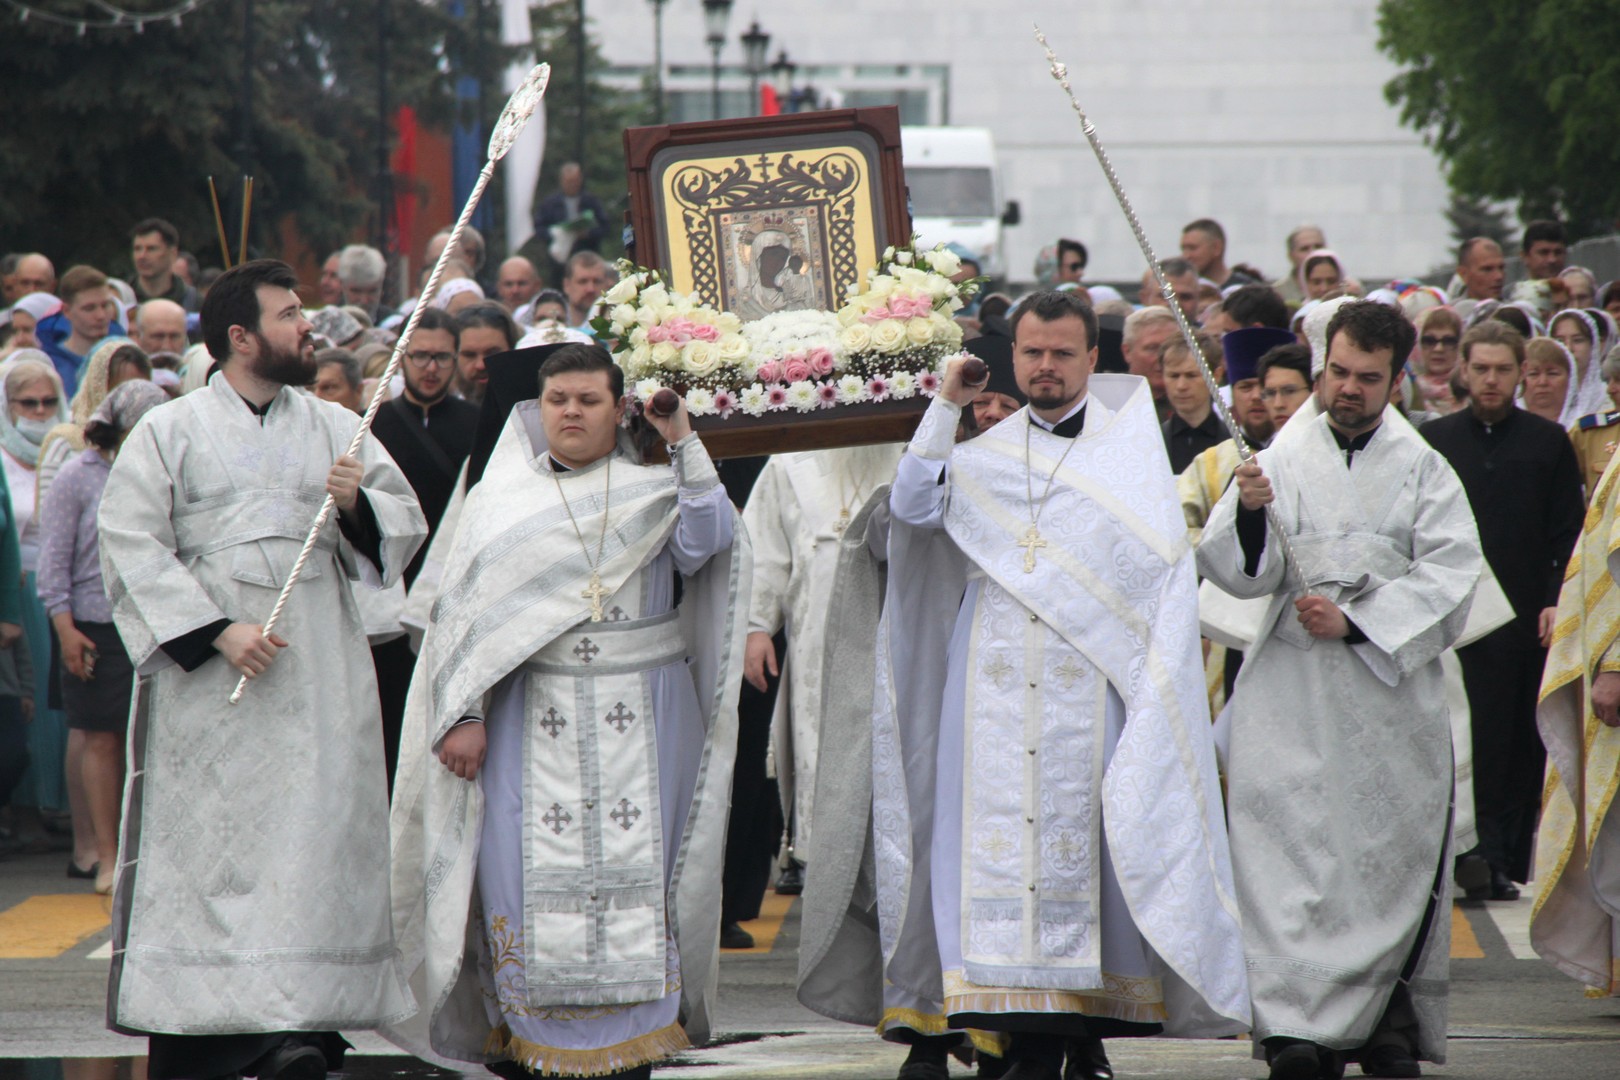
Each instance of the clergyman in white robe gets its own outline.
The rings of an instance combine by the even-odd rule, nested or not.
[[[1295,616],[1298,597],[1261,510],[1240,513],[1239,487],[1231,486],[1213,511],[1198,550],[1198,567],[1208,579],[1238,598],[1267,597],[1271,600],[1233,692],[1227,775],[1232,856],[1243,914],[1257,1056],[1265,1039],[1300,1040],[1350,1057],[1388,1043],[1421,1060],[1444,1062],[1450,930],[1452,740],[1440,656],[1462,633],[1483,562],[1469,503],[1450,465],[1389,407],[1378,427],[1351,442],[1331,427],[1329,414],[1297,415],[1258,462],[1275,490],[1277,512],[1297,554],[1306,591],[1336,603],[1353,627],[1345,639],[1314,639]]]
[[[888,1024],[944,1015],[949,1028],[996,1031],[1019,1059],[1019,1037],[1093,1039],[1122,1034],[1225,1035],[1247,1029],[1249,1006],[1199,652],[1194,566],[1148,386],[1139,376],[1092,375],[1086,392],[1055,428],[1022,409],[974,440],[952,447],[960,409],[936,397],[903,458],[891,494],[888,594],[879,635],[873,745],[873,838]],[[1054,473],[1032,570],[1028,568],[1029,488],[1039,494]]]
[[[873,490],[891,481],[903,447],[898,443],[776,455],[765,465],[751,493],[743,515],[755,556],[748,632],[772,637],[786,625],[788,653],[772,725],[778,783],[789,824],[789,856],[804,861],[811,847],[823,684],[823,658],[827,641],[827,615],[842,534]]]
[[[114,901],[109,1023],[116,1031],[208,1036],[375,1028],[413,1013],[389,918],[386,787],[377,690],[365,629],[349,579],[392,588],[428,532],[411,488],[380,444],[367,437],[358,456],[364,470],[360,496],[370,527],[357,529],[349,513],[332,514],[275,628],[289,644],[234,707],[227,702],[239,675],[209,644],[228,623],[263,623],[323,501],[328,472],[352,439],[360,418],[342,407],[286,387],[257,411],[217,371],[203,389],[155,409],[131,432],[112,468],[99,516],[102,565],[117,627],[139,675],[130,729],[131,766],[125,792],[124,831]]]
[[[405,961],[425,1005],[426,1033],[401,1029],[390,1036],[463,1062],[514,1062],[535,1073],[592,1076],[638,1068],[707,1037],[718,959],[720,885],[748,588],[746,535],[697,436],[679,442],[672,466],[643,466],[628,444],[582,469],[564,470],[547,452],[537,401],[515,407],[478,485],[469,492],[445,564],[408,699],[392,822],[395,923]],[[475,782],[457,779],[433,755],[449,729],[471,716],[485,722],[488,756]],[[580,535],[595,541],[609,517],[600,564],[603,619],[595,622],[584,587],[591,568]]]

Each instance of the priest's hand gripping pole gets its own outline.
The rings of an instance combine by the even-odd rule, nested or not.
[[[1092,122],[1083,109],[1072,89],[1066,65],[1057,58],[1042,30],[1036,24],[1035,37],[1045,52],[1052,76],[1064,90],[1094,153],[1187,345],[1209,390],[1212,408],[1232,437],[1242,463],[1247,464],[1255,460],[1240,425],[1220,395],[1219,388],[1198,347],[1193,329],[1178,301],[1173,287],[1166,277]],[[1267,541],[1276,543],[1284,559],[1286,576],[1298,591],[1304,591],[1305,584],[1291,543],[1273,503],[1265,506],[1270,535]]]
[[[412,336],[451,259],[481,197],[493,176],[496,165],[512,146],[518,134],[531,118],[545,92],[550,73],[549,64],[542,63],[535,66],[511,96],[495,124],[490,139],[486,161],[469,196],[396,344],[388,364],[378,380],[377,388],[345,453],[348,457],[357,454],[384,399],[384,390],[398,371]],[[334,498],[327,494],[262,631],[266,637],[272,632],[335,506]],[[249,681],[245,674],[239,680],[229,700],[233,705],[239,702]]]

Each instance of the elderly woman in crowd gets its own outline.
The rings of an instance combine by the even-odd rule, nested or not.
[[[48,649],[49,635],[48,620],[37,594],[35,580],[39,548],[36,493],[37,469],[41,443],[50,430],[68,417],[61,381],[48,357],[40,350],[20,350],[9,358],[0,389],[0,461],[9,490],[10,516],[18,538],[23,585],[20,600],[23,628],[32,647],[35,718],[29,726],[28,743],[33,766],[20,785],[16,799],[21,805],[38,807],[43,815],[68,810],[69,802],[64,769],[67,741],[63,712],[50,708]],[[69,867],[70,876],[91,876],[83,860],[89,852],[75,852],[76,860]]]
[[[1572,308],[1589,308],[1595,305],[1598,289],[1598,284],[1595,276],[1591,270],[1580,266],[1568,266],[1558,276],[1568,289],[1567,307]]]
[[[113,388],[132,379],[151,380],[153,369],[148,355],[128,337],[110,336],[97,345],[86,358],[78,387],[70,403],[70,420],[51,429],[41,445],[37,470],[36,503],[41,506],[58,470],[65,461],[85,448],[83,430],[90,417]]]
[[[123,778],[123,749],[133,684],[133,668],[113,623],[100,567],[97,516],[113,458],[128,433],[149,410],[170,400],[164,390],[147,380],[126,381],[107,394],[85,424],[81,435],[88,447],[63,464],[42,508],[38,592],[54,626],[61,652],[61,695],[70,728],[84,736],[80,767],[97,857],[96,891],[110,894],[117,862],[119,804]]]
[[[1571,309],[1555,314],[1548,328],[1548,336],[1561,344],[1572,357],[1575,367],[1577,417],[1605,410],[1609,407],[1607,393],[1597,362],[1602,356],[1602,334],[1597,320],[1584,310]]]

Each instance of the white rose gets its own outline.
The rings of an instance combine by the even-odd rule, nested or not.
[[[873,303],[885,298],[895,291],[897,283],[895,277],[885,274],[874,274],[865,293]]]
[[[847,353],[860,353],[869,349],[872,344],[872,338],[871,329],[864,323],[855,322],[845,327],[839,337],[839,343]]]
[[[750,356],[750,344],[741,334],[731,333],[723,336],[718,345],[718,351],[724,363],[731,364],[740,364]]]
[[[651,361],[651,350],[647,345],[641,344],[630,350],[625,366],[627,375],[635,376],[646,370]],[[654,386],[655,391],[658,386]]]
[[[907,250],[896,251],[893,257],[893,260],[903,265],[907,265],[911,264],[913,260],[913,256],[911,252]]]
[[[621,332],[635,324],[637,310],[627,303],[621,303],[613,306],[609,317],[615,329]]]
[[[941,248],[927,254],[927,260],[929,265],[935,272],[948,278],[953,276],[961,270],[961,262],[959,257],[948,250]]]
[[[700,376],[711,374],[718,369],[722,361],[720,353],[714,344],[701,341],[692,341],[684,347],[684,369],[693,375]]]
[[[636,324],[646,330],[658,324],[658,314],[652,307],[642,306],[636,310],[635,319]]]
[[[658,309],[671,303],[668,291],[660,284],[649,288],[641,294],[641,305]]]
[[[935,275],[931,277],[924,287],[930,296],[936,301],[956,296],[956,287],[946,278]]]
[[[878,323],[871,328],[870,347],[880,353],[891,354],[902,351],[907,346],[907,335],[906,324],[899,320],[890,319]]]
[[[936,311],[930,318],[933,325],[935,342],[950,348],[955,348],[961,344],[963,336],[961,327],[954,319]]]
[[[624,305],[637,294],[639,286],[637,276],[629,276],[623,278],[611,289],[605,294],[604,301],[611,306]]]
[[[896,277],[900,286],[910,290],[919,291],[928,291],[929,283],[934,276],[923,270],[913,267],[908,267],[897,270]]]
[[[651,360],[657,367],[669,370],[675,370],[680,360],[680,350],[670,342],[660,342],[651,346]]]
[[[934,327],[930,318],[914,317],[906,322],[906,339],[910,345],[919,347],[931,344],[935,338]]]
[[[713,322],[724,334],[736,334],[741,332],[743,325],[739,317],[732,313],[728,311],[718,313]]]

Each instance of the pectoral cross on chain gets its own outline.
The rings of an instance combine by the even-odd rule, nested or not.
[[[591,622],[603,622],[605,615],[602,599],[609,594],[602,584],[599,574],[593,571],[591,575],[587,586],[580,595],[591,602]]]
[[[1041,537],[1035,524],[1032,523],[1018,542],[1018,546],[1023,547],[1025,551],[1023,569],[1025,573],[1033,573],[1036,567],[1037,549],[1048,547],[1048,543]]]

